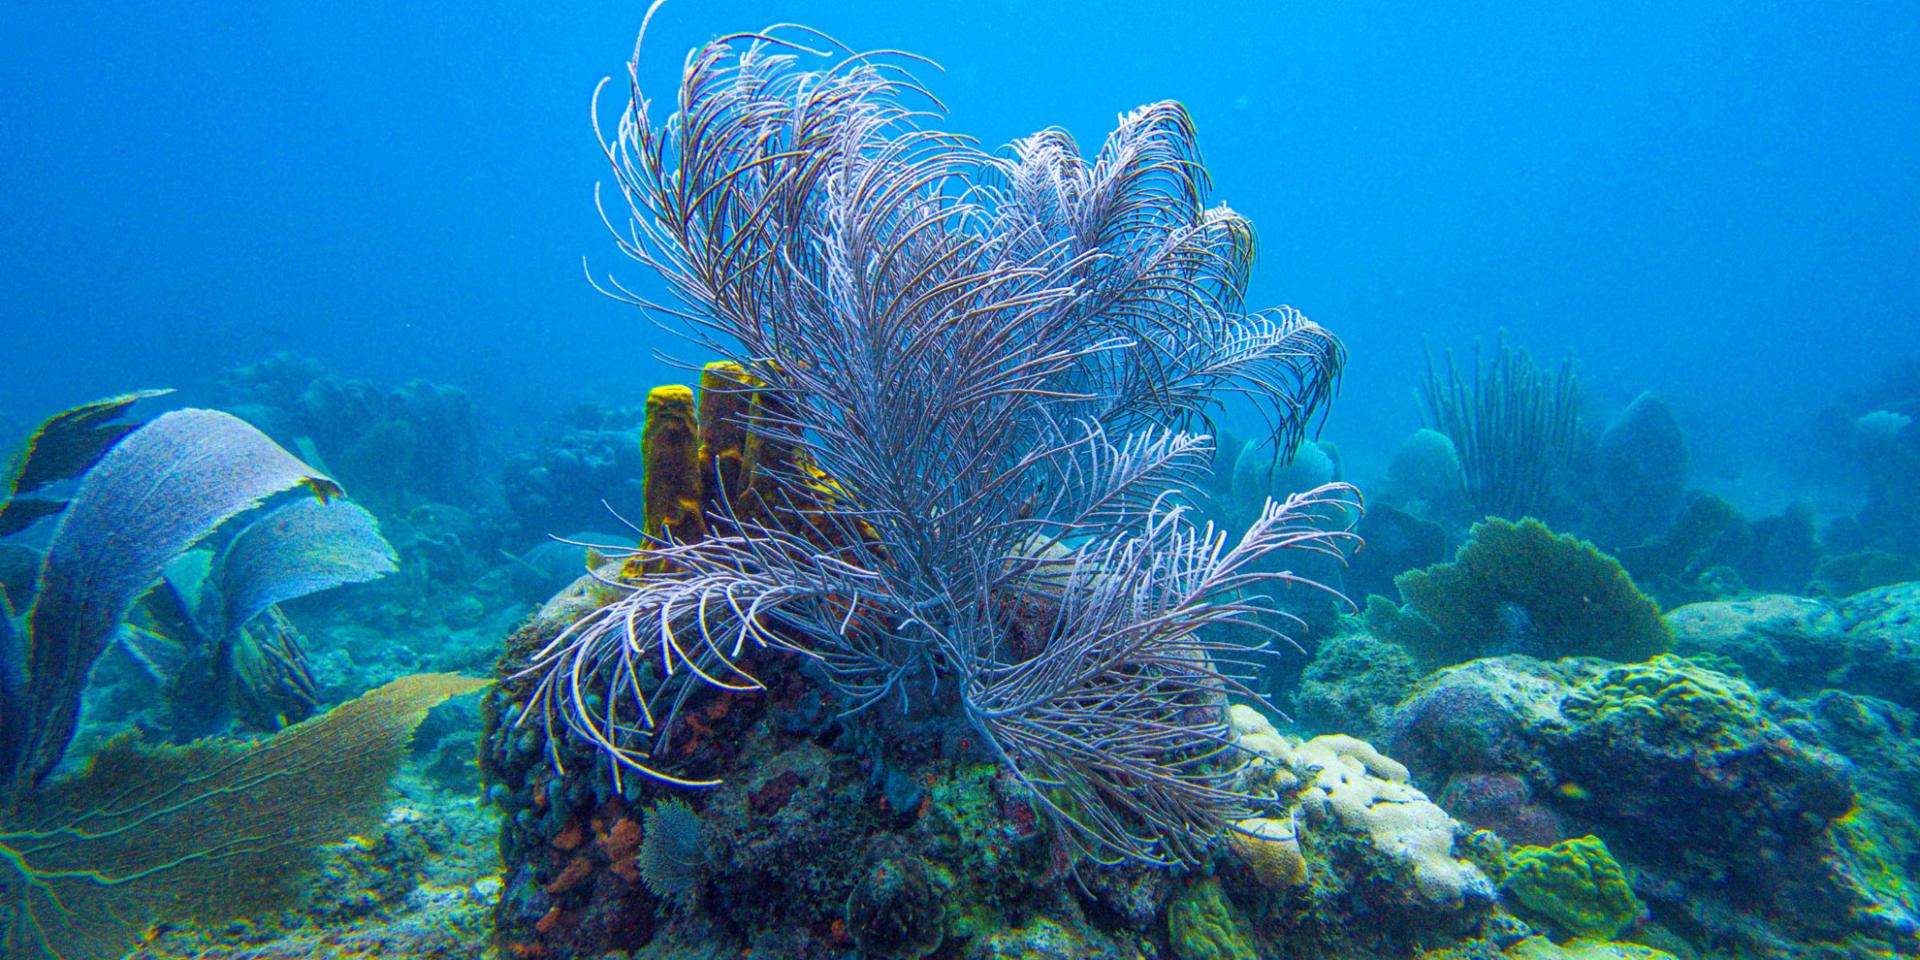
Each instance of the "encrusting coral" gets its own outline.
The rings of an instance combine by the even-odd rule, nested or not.
[[[1479,660],[1427,677],[1388,721],[1390,748],[1425,782],[1439,783],[1448,811],[1479,826],[1547,847],[1590,834],[1603,840],[1659,926],[1719,955],[1766,954],[1788,941],[1804,944],[1858,940],[1861,950],[1912,952],[1920,929],[1901,872],[1920,842],[1902,832],[1919,766],[1911,747],[1912,716],[1894,705],[1828,689],[1809,701],[1792,701],[1699,661],[1666,655],[1641,663],[1617,665],[1578,657],[1549,663],[1520,655]],[[1537,906],[1531,914],[1509,885],[1508,907],[1558,936],[1570,935]],[[1593,916],[1625,916],[1621,897]]]
[[[1172,950],[1179,960],[1258,960],[1246,921],[1224,896],[1219,881],[1209,878],[1191,886],[1169,909],[1168,925]]]
[[[1515,912],[1565,938],[1615,939],[1645,911],[1629,885],[1623,870],[1600,839],[1590,835],[1562,841],[1550,847],[1521,847],[1510,851],[1502,890]]]
[[[1346,732],[1364,738],[1379,733],[1378,720],[1409,692],[1422,673],[1409,652],[1401,645],[1356,626],[1322,639],[1293,694],[1296,721],[1314,732]],[[1369,604],[1386,604],[1385,598],[1372,597]]]
[[[846,928],[863,953],[878,960],[919,960],[938,949],[944,937],[945,891],[926,862],[916,856],[890,856],[872,863],[847,897]]]

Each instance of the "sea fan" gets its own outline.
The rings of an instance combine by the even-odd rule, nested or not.
[[[1164,102],[1130,112],[1090,162],[1062,131],[1044,131],[993,157],[929,126],[932,102],[896,56],[856,53],[810,33],[788,30],[718,39],[689,55],[674,115],[657,124],[630,63],[631,104],[605,146],[627,215],[614,232],[625,252],[659,272],[674,296],[667,304],[612,284],[611,292],[683,324],[692,341],[738,364],[755,394],[745,423],[761,445],[791,452],[769,460],[703,540],[655,536],[626,595],[573,625],[533,657],[534,711],[602,749],[617,779],[634,773],[685,784],[650,759],[692,679],[727,690],[758,687],[736,660],[751,645],[792,651],[818,664],[852,715],[893,702],[943,709],[1027,786],[1064,835],[1097,857],[1194,862],[1251,800],[1228,789],[1223,698],[1258,698],[1243,683],[1255,650],[1214,639],[1210,626],[1241,620],[1279,636],[1267,587],[1305,582],[1271,560],[1290,548],[1338,554],[1358,504],[1351,488],[1333,485],[1269,505],[1239,540],[1195,522],[1183,499],[1207,473],[1212,443],[1199,432],[1223,394],[1244,394],[1268,410],[1276,456],[1288,456],[1330,400],[1344,356],[1337,339],[1289,308],[1246,314],[1241,298],[1255,252],[1251,225],[1225,207],[1204,205],[1208,186],[1185,108]]]
[[[166,390],[144,390],[81,405],[55,415],[42,422],[0,474],[0,537],[19,532],[43,517],[56,515],[68,505],[62,499],[33,495],[45,487],[78,476],[94,465],[117,442],[140,425],[122,420],[135,403],[170,393]]]
[[[396,553],[380,534],[376,519],[364,508],[346,501],[323,502],[312,498],[292,501],[248,525],[236,535],[215,563],[224,610],[222,625],[228,631],[238,630],[273,605],[341,585],[372,580],[398,569]]]
[[[692,900],[698,888],[707,859],[703,826],[697,814],[686,804],[677,800],[667,800],[655,804],[646,814],[642,844],[638,854],[639,871],[644,884],[657,897],[684,905]]]
[[[16,797],[44,782],[63,758],[77,725],[81,692],[97,658],[117,635],[130,609],[172,559],[227,520],[279,492],[301,484],[329,497],[340,489],[245,422],[219,411],[188,409],[169,412],[120,440],[84,475],[49,544],[34,605],[27,615],[27,678],[23,693],[26,729],[0,731],[0,758],[11,764],[10,792]]]
[[[385,810],[388,783],[426,710],[446,699],[486,686],[484,681],[447,674],[423,674],[397,679],[323,715],[255,743],[202,740],[186,747],[150,746],[133,737],[119,737],[92,757],[85,771],[60,779],[0,815],[0,919],[0,955],[12,960],[111,960],[129,955],[150,925],[161,922],[216,924],[288,907],[297,901],[305,871],[317,862],[322,845],[377,830]]]

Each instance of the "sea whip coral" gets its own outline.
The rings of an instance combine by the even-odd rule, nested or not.
[[[1185,108],[1165,102],[1131,111],[1090,162],[1065,132],[1047,129],[993,156],[931,127],[939,105],[907,72],[908,55],[856,52],[808,31],[790,27],[718,38],[689,54],[673,114],[658,122],[630,62],[631,103],[604,144],[626,211],[614,234],[626,254],[657,271],[673,295],[663,301],[612,283],[610,292],[678,325],[696,345],[738,364],[754,396],[747,427],[760,442],[792,452],[761,465],[749,498],[728,490],[705,538],[651,537],[620,597],[557,635],[525,668],[540,680],[521,722],[538,717],[599,747],[618,778],[637,774],[678,782],[652,752],[690,690],[759,688],[737,659],[751,646],[789,651],[812,666],[853,714],[909,706],[946,713],[1027,786],[1063,835],[1097,858],[1193,862],[1252,802],[1227,785],[1225,697],[1257,698],[1240,683],[1255,652],[1206,628],[1241,621],[1281,637],[1266,588],[1308,582],[1280,568],[1274,555],[1292,549],[1339,555],[1358,505],[1352,488],[1334,484],[1267,505],[1239,540],[1194,521],[1185,500],[1209,468],[1211,440],[1197,431],[1223,394],[1245,395],[1267,411],[1277,456],[1289,456],[1331,397],[1344,356],[1338,340],[1288,307],[1248,314],[1241,299],[1255,253],[1251,224],[1223,206],[1205,206],[1208,183]]]

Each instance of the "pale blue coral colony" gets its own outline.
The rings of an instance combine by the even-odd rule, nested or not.
[[[1190,116],[1174,102],[1128,112],[1091,158],[1057,129],[988,153],[945,131],[907,56],[856,53],[789,26],[710,42],[688,56],[678,96],[642,95],[637,51],[629,103],[604,136],[615,185],[604,210],[620,249],[665,281],[606,289],[681,327],[705,367],[697,389],[663,388],[641,409],[598,412],[514,459],[486,493],[472,405],[458,389],[416,382],[388,392],[287,355],[232,372],[213,393],[259,417],[275,439],[228,413],[190,408],[127,424],[136,394],[51,419],[8,474],[0,549],[0,814],[1,888],[29,891],[40,830],[18,820],[109,734],[132,727],[154,741],[273,732],[390,677],[436,669],[491,674],[492,691],[429,717],[384,830],[332,850],[302,906],[243,930],[169,921],[130,944],[140,956],[295,954],[678,958],[1853,957],[1920,954],[1920,759],[1920,547],[1899,532],[1920,527],[1920,434],[1902,414],[1862,410],[1854,430],[1873,488],[1859,519],[1818,534],[1804,509],[1750,522],[1722,500],[1690,491],[1681,415],[1645,393],[1601,431],[1584,423],[1572,361],[1551,374],[1502,339],[1488,364],[1433,366],[1423,392],[1425,417],[1363,507],[1334,446],[1315,437],[1348,358],[1335,336],[1290,308],[1247,309],[1254,227],[1211,198]],[[44,905],[0,917],[0,942],[25,956],[64,956]],[[1269,429],[1250,443],[1215,429],[1229,397],[1261,404]],[[617,535],[577,531],[613,525],[599,500],[645,505]],[[525,534],[568,535],[538,550],[500,550]],[[73,956],[115,956],[111,938],[70,947]]]

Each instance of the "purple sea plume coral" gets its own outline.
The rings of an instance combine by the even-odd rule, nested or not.
[[[602,208],[622,249],[665,279],[667,299],[608,288],[742,369],[756,396],[745,429],[790,452],[748,491],[759,506],[712,518],[713,535],[683,543],[669,534],[640,549],[649,575],[617,583],[625,594],[558,634],[524,669],[539,682],[522,720],[563,727],[599,748],[615,773],[685,783],[656,760],[676,709],[698,688],[758,689],[740,658],[752,648],[783,650],[811,663],[853,715],[897,706],[947,714],[1028,787],[1063,835],[1095,858],[1193,863],[1253,801],[1227,786],[1234,760],[1222,710],[1225,697],[1259,699],[1244,683],[1263,651],[1217,637],[1213,626],[1238,621],[1285,640],[1275,588],[1311,584],[1281,562],[1291,550],[1338,555],[1353,542],[1358,492],[1338,483],[1269,503],[1241,537],[1196,522],[1189,504],[1209,468],[1213,445],[1202,429],[1226,394],[1249,396],[1267,411],[1276,456],[1289,456],[1331,399],[1345,353],[1332,335],[1289,308],[1247,313],[1242,298],[1255,251],[1251,224],[1205,199],[1209,186],[1186,109],[1169,101],[1131,111],[1090,161],[1062,130],[1041,131],[994,156],[935,128],[939,105],[910,75],[906,55],[856,52],[808,31],[785,29],[719,38],[689,54],[673,115],[657,121],[631,62],[631,103],[604,143],[627,221]]]

